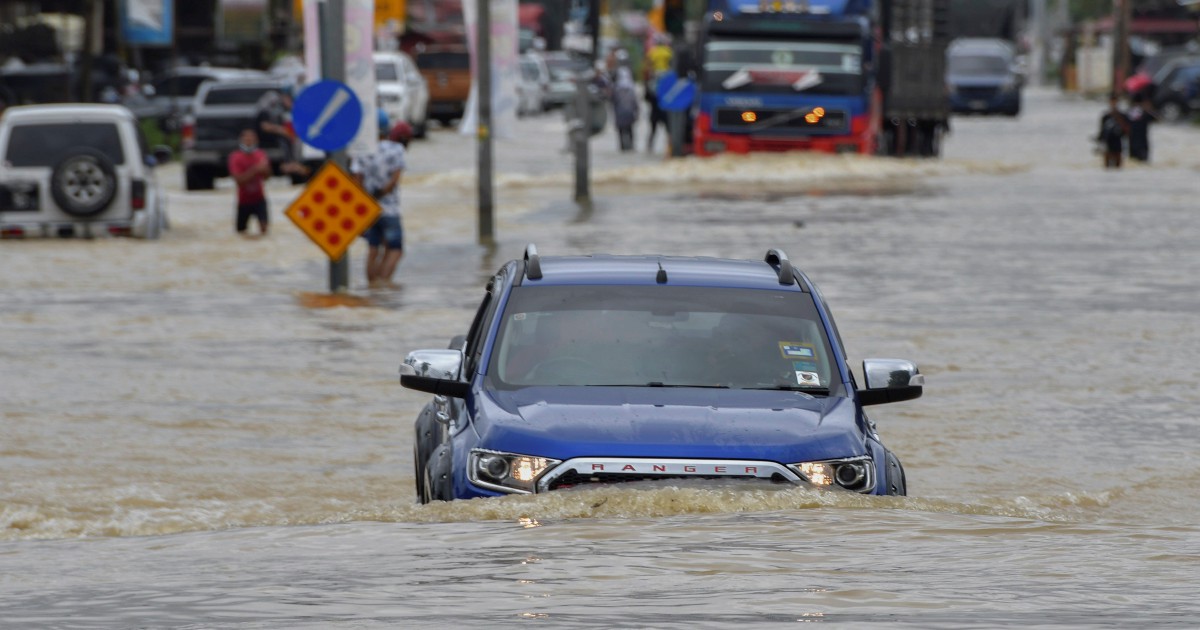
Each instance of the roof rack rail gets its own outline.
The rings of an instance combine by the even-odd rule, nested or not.
[[[785,253],[781,249],[773,248],[768,250],[764,260],[768,264],[772,266],[778,266],[778,282],[782,285],[791,285],[795,283],[793,268]]]
[[[524,256],[525,268],[525,274],[528,279],[533,280],[541,279],[543,276],[540,265],[540,259],[537,253],[536,247],[533,243],[529,243],[526,248]]]

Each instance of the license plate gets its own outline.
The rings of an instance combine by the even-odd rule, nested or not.
[[[969,102],[969,107],[973,109],[985,109],[987,106],[987,102],[982,100],[974,100]]]

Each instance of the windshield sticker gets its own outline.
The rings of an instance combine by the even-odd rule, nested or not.
[[[815,359],[815,348],[812,344],[808,344],[799,342],[781,341],[779,345],[783,358],[788,359]]]
[[[798,372],[802,371],[811,372],[817,372],[817,366],[815,362],[805,361],[795,361],[791,364],[793,365],[793,370]]]
[[[522,321],[526,319],[526,313],[518,313],[513,315],[513,320],[516,321]]]
[[[795,373],[798,386],[820,386],[820,381],[819,376],[816,372],[802,371],[796,371]]]

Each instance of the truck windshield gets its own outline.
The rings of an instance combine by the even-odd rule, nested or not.
[[[810,295],[793,291],[696,287],[590,286],[515,287],[510,295],[488,368],[489,386],[500,390],[532,386],[596,386],[697,387],[743,389],[787,389],[825,395],[832,386],[832,353]]]
[[[710,92],[803,93],[846,95],[860,94],[864,88],[861,49],[857,44],[843,41],[805,41],[716,39],[705,43],[703,65],[703,89]]]
[[[1005,74],[1009,72],[1010,68],[1008,61],[1002,57],[983,55],[951,55],[948,60],[948,72],[952,74],[975,75],[988,75]]]

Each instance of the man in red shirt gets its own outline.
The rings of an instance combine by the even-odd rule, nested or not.
[[[269,221],[264,186],[265,181],[272,173],[270,162],[264,151],[258,148],[258,136],[254,129],[247,128],[241,131],[239,138],[239,148],[229,155],[228,162],[228,171],[237,184],[237,207],[235,227],[238,234],[245,234],[251,215],[257,219],[261,235],[267,235]]]

